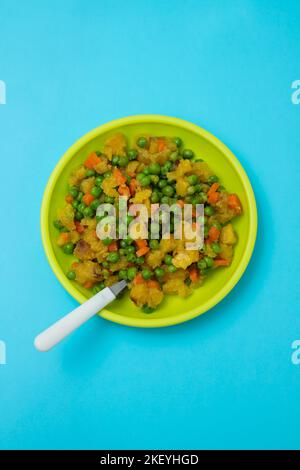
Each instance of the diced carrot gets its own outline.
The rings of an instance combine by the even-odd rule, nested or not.
[[[97,155],[95,152],[92,152],[87,158],[84,163],[84,166],[90,169],[93,169],[101,160]]]
[[[147,246],[147,240],[145,239],[139,239],[135,240],[135,243],[138,248],[142,248]]]
[[[57,240],[57,244],[60,246],[62,246],[70,241],[70,233],[68,232],[61,232]]]
[[[150,248],[146,246],[144,247],[143,247],[136,251],[137,258],[138,257],[140,257],[144,255],[148,252],[149,252]]]
[[[130,190],[126,184],[121,184],[118,189],[118,191],[120,195],[130,197]]]
[[[88,207],[94,199],[94,196],[89,193],[86,193],[82,198],[83,201]]]
[[[150,288],[159,288],[160,290],[160,286],[158,282],[159,281],[154,280],[150,280],[147,282],[147,286]]]
[[[138,273],[135,277],[133,282],[135,283],[133,284],[143,284],[145,282],[144,278],[143,278],[141,273]]]
[[[129,185],[131,195],[133,196],[135,194],[137,187],[137,180],[134,178],[132,178]]]
[[[220,235],[220,230],[219,230],[214,226],[212,226],[209,230],[208,234],[209,242],[213,242],[217,241]]]
[[[228,197],[228,206],[233,209],[239,214],[242,212],[242,205],[237,195],[235,194],[230,194]]]
[[[220,185],[219,183],[213,183],[209,190],[208,190],[207,194],[208,198],[208,202],[211,204],[215,204],[218,200],[219,198],[219,194],[217,191]]]
[[[93,286],[93,282],[91,281],[86,281],[83,286],[87,289],[91,288]]]
[[[164,150],[166,146],[166,144],[165,139],[161,138],[157,139],[157,146],[158,152],[160,152]]]
[[[199,273],[197,268],[196,267],[192,268],[189,272],[189,276],[192,282],[197,282],[199,278]]]
[[[68,194],[68,195],[65,196],[65,201],[68,203],[72,203],[73,201],[73,197],[72,196]]]
[[[81,225],[79,221],[75,221],[75,224],[76,230],[79,234],[83,233],[85,229],[84,229],[83,225]]]
[[[118,184],[119,185],[120,185],[124,184],[127,180],[127,179],[118,168],[114,168],[113,172],[113,176],[116,180]]]
[[[177,200],[177,205],[179,205],[179,207],[183,208],[184,206],[184,201],[182,200]]]
[[[222,266],[228,266],[230,264],[230,260],[220,259],[215,259],[214,261],[214,265],[215,267]]]
[[[117,241],[113,241],[113,242],[109,244],[108,249],[109,252],[118,251],[118,246]]]
[[[79,265],[79,263],[77,262],[73,262],[71,265],[72,268],[74,269],[78,267]]]

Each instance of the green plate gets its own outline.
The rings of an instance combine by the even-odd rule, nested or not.
[[[122,324],[139,327],[160,327],[180,323],[191,319],[205,312],[217,304],[230,292],[241,277],[248,264],[254,248],[257,228],[257,212],[254,194],[248,178],[243,168],[237,159],[227,147],[210,133],[191,123],[175,118],[158,115],[139,115],[119,119],[98,127],[87,134],[69,148],[59,161],[50,177],[44,193],[41,211],[41,226],[43,245],[50,264],[55,274],[63,286],[78,302],[82,303],[90,297],[92,293],[66,278],[65,273],[69,268],[73,258],[64,254],[56,244],[57,231],[53,226],[53,221],[57,216],[57,212],[64,204],[68,178],[72,171],[81,164],[90,152],[102,148],[106,139],[118,131],[124,133],[131,142],[137,134],[144,133],[163,136],[178,136],[182,138],[185,147],[193,149],[199,157],[205,159],[211,168],[220,178],[222,183],[229,192],[237,193],[242,203],[244,210],[244,214],[233,222],[239,239],[235,249],[233,261],[230,267],[219,268],[206,278],[202,286],[194,290],[191,296],[183,299],[178,296],[167,296],[154,314],[146,315],[130,301],[128,294],[110,304],[106,309],[101,311],[101,316],[109,320]]]

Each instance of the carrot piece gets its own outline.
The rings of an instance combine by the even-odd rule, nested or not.
[[[220,235],[220,230],[219,230],[214,226],[213,226],[209,229],[208,236],[210,242],[214,242],[217,241]]]
[[[135,194],[137,187],[137,180],[134,178],[132,178],[129,185],[131,195],[133,196]]]
[[[118,184],[119,185],[120,185],[124,184],[127,180],[127,179],[118,168],[114,168],[113,172],[113,176],[116,180]]]
[[[108,250],[109,252],[118,251],[118,246],[117,241],[115,241],[109,244],[111,245],[108,246]]]
[[[147,240],[143,239],[139,239],[135,240],[135,243],[138,248],[142,248],[147,246]]]
[[[84,163],[84,166],[90,169],[93,169],[101,160],[97,155],[95,152],[92,152],[87,158]]]
[[[196,267],[192,268],[189,272],[189,276],[192,282],[197,282],[199,278],[199,273],[197,268]]]
[[[150,248],[146,246],[144,247],[143,247],[136,251],[137,258],[138,257],[140,257],[144,255],[148,252],[149,252]]]
[[[88,207],[94,199],[94,196],[89,193],[86,193],[82,198],[83,201]]]
[[[183,208],[184,206],[184,201],[182,200],[177,200],[177,205],[179,205],[179,207]]]
[[[235,194],[230,194],[228,197],[228,206],[233,209],[239,214],[242,212],[242,205],[237,195]]]
[[[126,184],[121,184],[118,189],[118,191],[120,195],[129,197],[130,195],[130,190]]]
[[[147,286],[150,288],[159,288],[160,290],[160,286],[159,283],[155,280],[150,280],[147,282]]]
[[[230,260],[220,259],[215,259],[214,262],[214,266],[217,267],[222,266],[226,266],[230,265]]]
[[[84,229],[83,225],[81,225],[79,221],[75,221],[75,224],[76,230],[79,234],[83,233],[85,229]]]
[[[77,262],[73,262],[71,265],[72,268],[74,269],[78,267],[79,265],[79,263]]]
[[[63,232],[61,234],[60,232],[58,239],[57,238],[57,243],[60,247],[61,246],[69,242],[70,240],[70,233],[68,232]]]
[[[209,190],[208,190],[207,194],[208,198],[208,202],[211,204],[215,204],[218,200],[219,199],[219,195],[217,192],[218,189],[220,185],[219,183],[213,183]]]
[[[138,273],[135,277],[133,282],[135,283],[133,284],[143,284],[145,282],[144,278],[143,278],[141,273]]]
[[[72,203],[73,201],[73,197],[70,195],[66,195],[65,197],[65,201],[68,203]]]
[[[86,281],[83,286],[87,289],[91,288],[93,286],[93,282],[91,281]]]
[[[165,139],[160,138],[158,139],[157,140],[157,146],[158,152],[160,152],[164,150],[166,146],[166,144]]]

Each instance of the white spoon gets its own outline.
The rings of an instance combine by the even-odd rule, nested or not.
[[[108,304],[113,301],[120,292],[127,286],[126,281],[122,280],[109,287],[105,288],[84,303],[62,318],[41,333],[35,338],[34,343],[36,349],[43,352],[47,351],[57,344],[67,336],[88,320],[95,315]]]

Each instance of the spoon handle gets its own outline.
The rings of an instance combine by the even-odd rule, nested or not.
[[[107,287],[65,316],[52,325],[37,336],[34,341],[34,344],[37,350],[42,351],[47,351],[57,344],[63,339],[88,320],[116,298],[111,289]]]

